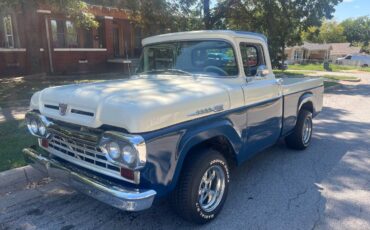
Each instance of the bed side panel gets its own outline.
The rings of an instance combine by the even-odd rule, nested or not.
[[[282,136],[289,134],[289,132],[293,130],[296,124],[300,104],[303,103],[301,99],[304,97],[308,96],[313,105],[313,115],[316,116],[322,110],[323,92],[323,85],[318,87],[294,93],[288,94],[284,96],[284,110],[283,123]]]
[[[289,94],[284,96],[284,110],[283,125],[282,134],[283,136],[290,132],[295,126],[297,119],[297,113],[298,103],[299,99],[302,94],[302,92],[298,92],[298,93]]]

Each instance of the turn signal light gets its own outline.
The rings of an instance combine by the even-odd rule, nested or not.
[[[121,167],[120,173],[121,171],[121,176],[131,181],[134,181],[135,180],[135,176],[134,171],[130,170],[126,168]]]
[[[41,141],[41,146],[45,148],[48,148],[49,147],[49,143],[47,139],[43,138]]]

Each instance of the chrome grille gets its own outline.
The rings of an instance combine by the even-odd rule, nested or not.
[[[66,160],[70,162],[89,169],[106,175],[115,177],[119,179],[123,179],[120,174],[120,168],[108,162],[108,161],[101,149],[93,144],[87,144],[90,142],[80,141],[75,138],[69,138],[55,134],[54,133],[49,143],[49,149],[51,153]]]

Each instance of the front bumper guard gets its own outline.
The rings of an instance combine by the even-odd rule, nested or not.
[[[142,190],[123,187],[111,184],[108,182],[102,182],[67,168],[57,161],[51,158],[46,157],[39,153],[33,148],[23,148],[23,154],[27,163],[45,174],[58,181],[98,200],[116,208],[127,211],[140,211],[151,207],[156,193],[154,190]]]

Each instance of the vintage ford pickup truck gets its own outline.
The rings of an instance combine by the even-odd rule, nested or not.
[[[266,37],[255,33],[235,31],[194,31],[153,36],[143,40],[143,52],[135,75],[125,79],[47,88],[34,94],[30,104],[30,110],[26,115],[27,126],[31,134],[38,137],[39,145],[24,149],[23,153],[28,163],[53,178],[71,186],[77,190],[122,210],[137,211],[151,207],[154,199],[168,197],[176,212],[187,220],[199,223],[205,223],[215,218],[220,211],[226,199],[231,178],[230,168],[241,164],[257,153],[284,138],[288,147],[301,150],[310,145],[312,132],[312,119],[322,110],[323,94],[323,79],[309,79],[299,78],[275,79],[270,61]]]

